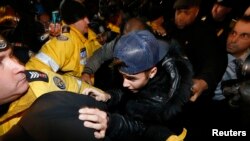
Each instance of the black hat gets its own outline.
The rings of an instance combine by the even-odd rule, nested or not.
[[[123,7],[122,2],[119,0],[99,0],[99,12],[100,16],[106,19],[113,18],[119,11],[124,10]]]
[[[82,3],[78,2],[75,0],[63,0],[60,5],[60,11],[62,20],[67,24],[71,24],[76,22],[81,19],[87,16],[88,16],[88,14],[86,6]]]
[[[192,6],[199,6],[200,4],[200,0],[176,0],[176,2],[174,4],[173,8],[176,9],[184,9],[188,8]]]
[[[237,1],[236,0],[217,0],[216,2],[220,5],[227,7],[232,8],[236,5],[234,4],[238,4],[236,3]]]

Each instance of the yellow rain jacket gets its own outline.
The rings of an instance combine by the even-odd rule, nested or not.
[[[51,70],[55,72],[61,71],[63,74],[67,74],[78,77],[80,78],[87,60],[97,49],[101,47],[101,45],[96,39],[96,35],[93,31],[89,29],[88,34],[88,39],[85,38],[77,29],[72,26],[63,25],[68,27],[69,31],[64,32],[60,35],[58,37],[54,37],[44,44],[38,54],[37,54],[33,57],[27,62],[26,67],[27,69],[38,70],[44,69]]]
[[[80,79],[72,76],[66,75],[60,75],[54,72],[46,70],[38,71],[37,71],[30,70],[26,72],[30,87],[26,94],[25,94],[21,97],[15,101],[11,103],[8,110],[5,114],[0,117],[0,135],[4,134],[5,133],[14,125],[19,121],[22,115],[26,109],[30,107],[30,106],[35,100],[35,99],[44,94],[49,92],[56,91],[69,91],[73,92],[78,93],[80,94],[83,90],[84,89],[88,87],[93,87],[82,81]]]
[[[112,31],[116,33],[120,34],[120,32],[121,32],[119,27],[111,23],[108,23],[107,28],[108,28]]]

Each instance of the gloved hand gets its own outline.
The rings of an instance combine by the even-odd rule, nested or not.
[[[185,137],[186,137],[187,131],[184,127],[183,130],[181,134],[177,136],[178,135],[172,135],[168,138],[167,139],[166,141],[184,141]]]

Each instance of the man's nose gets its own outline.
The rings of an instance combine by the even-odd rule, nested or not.
[[[125,88],[129,87],[129,84],[127,80],[125,78],[123,81],[123,87],[125,87]]]
[[[25,70],[25,69],[24,65],[20,64],[20,62],[15,58],[11,58],[10,65],[10,67],[11,65],[14,72],[15,73],[17,73]]]

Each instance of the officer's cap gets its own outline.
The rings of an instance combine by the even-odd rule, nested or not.
[[[60,9],[61,15],[62,20],[67,24],[72,24],[85,17],[89,15],[88,14],[86,6],[82,3],[76,0],[63,0],[60,5]]]
[[[237,3],[236,2],[238,1],[234,0],[217,0],[217,2],[218,4],[226,7],[233,8]]]
[[[176,0],[173,7],[175,9],[186,9],[193,6],[199,6],[200,4],[200,0]]]

